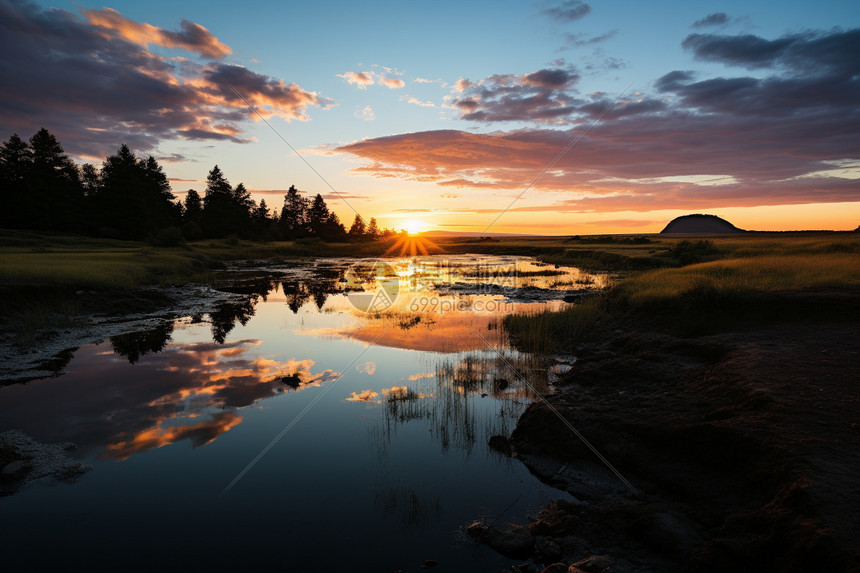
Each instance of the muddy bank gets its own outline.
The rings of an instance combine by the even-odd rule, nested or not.
[[[0,496],[12,495],[30,483],[49,485],[61,482],[72,482],[91,468],[89,465],[72,459],[68,453],[78,448],[73,443],[45,444],[37,442],[19,430],[10,430],[0,434]]]
[[[558,392],[546,398],[553,409],[579,431],[634,486],[632,491],[596,458],[545,403],[533,403],[521,418],[509,442],[513,452],[543,480],[569,492],[584,503],[545,508],[536,528],[562,550],[561,558],[569,565],[597,555],[609,556],[612,571],[860,571],[856,540],[860,534],[860,500],[855,479],[860,473],[860,389],[856,378],[860,368],[860,347],[856,327],[860,305],[849,297],[835,296],[840,313],[814,318],[816,306],[832,298],[819,293],[795,300],[810,312],[750,325],[740,320],[698,337],[684,337],[654,328],[654,323],[616,320],[571,350],[579,357],[574,367],[557,381]],[[550,565],[540,554],[530,562]]]

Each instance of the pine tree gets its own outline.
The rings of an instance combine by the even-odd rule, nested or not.
[[[279,224],[283,238],[291,239],[303,236],[306,232],[308,204],[307,199],[301,196],[295,186],[291,185],[284,197],[284,203],[280,213]]]
[[[201,227],[205,236],[211,238],[222,238],[237,233],[236,223],[236,213],[233,189],[218,166],[216,164],[208,174],[206,191],[203,200],[203,209]]]
[[[28,228],[75,231],[82,229],[83,193],[77,166],[65,153],[57,138],[45,128],[41,129],[29,139],[32,152],[32,160],[26,179],[29,206],[25,224]]]
[[[309,231],[312,235],[321,236],[325,233],[325,226],[329,219],[330,213],[325,201],[321,195],[317,194],[314,198],[308,211],[307,220],[307,226]]]
[[[363,239],[367,235],[367,231],[365,223],[363,219],[360,214],[356,214],[353,222],[348,232],[349,238],[353,240],[359,240]]]
[[[376,219],[372,217],[369,222],[369,224],[366,233],[369,238],[373,239],[377,239],[380,235],[380,231],[378,227]]]
[[[7,141],[0,144],[0,226],[4,227],[19,228],[26,226],[26,221],[35,217],[39,206],[31,202],[32,198],[28,197],[26,180],[32,164],[32,151],[27,142],[21,139],[17,134],[13,134]]]

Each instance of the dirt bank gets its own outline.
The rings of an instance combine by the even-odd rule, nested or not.
[[[860,302],[845,293],[792,294],[784,303],[807,311],[770,319],[723,321],[719,328],[695,337],[683,337],[636,317],[615,320],[572,349],[580,360],[558,383],[559,392],[547,398],[553,409],[567,419],[636,488],[631,492],[543,403],[535,403],[524,414],[510,440],[515,452],[542,479],[567,490],[586,504],[567,506],[551,528],[542,528],[571,551],[564,556],[569,564],[593,555],[610,555],[614,572],[627,570],[762,571],[860,571],[857,540],[860,531],[860,497],[855,484],[860,471],[860,387],[860,339],[857,335]],[[818,313],[820,308],[839,311]]]

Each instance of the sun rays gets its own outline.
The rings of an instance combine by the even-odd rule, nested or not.
[[[412,234],[407,227],[407,234],[403,234],[399,235],[394,243],[386,250],[385,255],[410,256],[437,254],[443,252],[443,249],[427,238],[419,234]]]

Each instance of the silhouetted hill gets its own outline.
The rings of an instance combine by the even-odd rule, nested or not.
[[[745,231],[736,227],[727,221],[715,215],[699,214],[693,214],[678,217],[669,222],[665,228],[661,231],[661,234],[677,233],[678,234],[710,234],[739,233]]]

